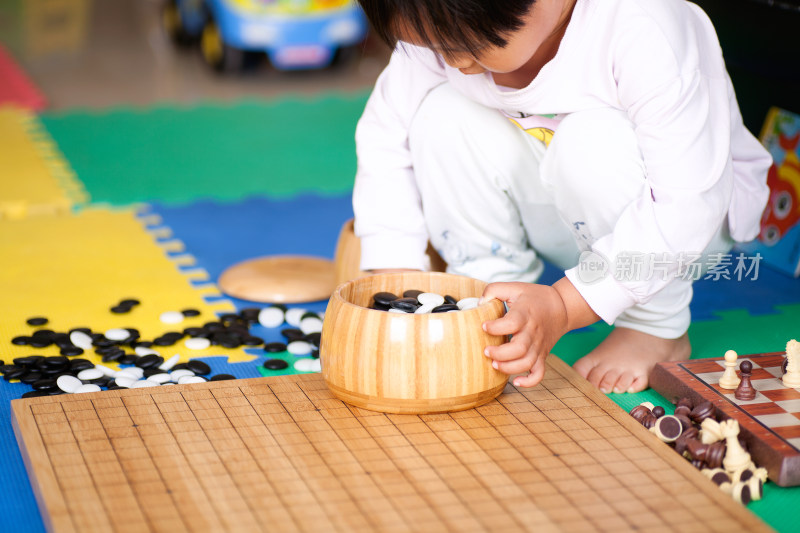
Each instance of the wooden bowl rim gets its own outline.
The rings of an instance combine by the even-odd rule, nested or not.
[[[362,311],[381,313],[386,313],[387,311],[373,309],[355,304],[349,301],[342,296],[342,291],[348,286],[365,281],[376,276],[385,277],[397,277],[412,274],[416,274],[436,277],[451,278],[461,278],[480,282],[481,280],[460,275],[441,272],[423,272],[411,272],[379,273],[354,279],[340,284],[332,293],[331,298],[336,300],[346,306],[350,306]],[[472,312],[476,313],[485,310],[489,310],[496,305],[495,301],[500,303],[503,311],[498,317],[503,316],[505,308],[499,299],[493,298],[474,308],[463,310],[459,310],[458,313],[468,314]],[[426,313],[422,314],[408,313],[392,313],[393,317],[417,317],[423,319],[429,319],[433,316],[440,318],[445,318],[441,315],[448,315],[451,313]]]

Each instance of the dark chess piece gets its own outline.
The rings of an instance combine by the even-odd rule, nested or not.
[[[756,391],[751,382],[752,363],[749,361],[744,361],[740,364],[741,382],[735,391],[734,395],[737,400],[746,401],[753,400],[756,395]]]
[[[788,361],[788,357],[784,356],[783,360],[781,365],[782,375],[785,375],[787,370]]]

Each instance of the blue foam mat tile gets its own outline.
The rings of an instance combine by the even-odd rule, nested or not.
[[[152,212],[160,216],[164,225],[172,230],[173,237],[183,242],[187,252],[194,256],[198,266],[207,270],[212,280],[216,280],[225,269],[241,261],[269,255],[311,255],[332,259],[340,230],[343,224],[353,216],[350,194],[342,196],[328,197],[305,195],[283,200],[273,200],[265,198],[252,198],[232,203],[202,201],[180,206],[151,203]]]

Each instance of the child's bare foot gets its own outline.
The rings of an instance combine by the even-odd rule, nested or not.
[[[603,392],[638,392],[647,388],[649,375],[656,363],[666,361],[687,360],[692,352],[687,333],[676,339],[664,339],[627,328],[618,327],[613,329],[606,339],[592,351],[572,365],[576,371]]]

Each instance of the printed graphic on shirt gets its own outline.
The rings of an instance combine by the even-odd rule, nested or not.
[[[558,125],[565,115],[554,114],[540,115],[531,115],[521,112],[513,112],[503,111],[503,114],[514,124],[525,132],[549,146],[555,131]]]

